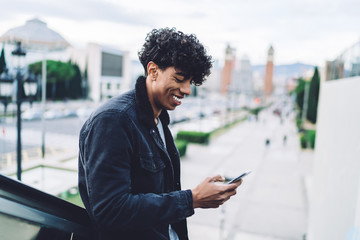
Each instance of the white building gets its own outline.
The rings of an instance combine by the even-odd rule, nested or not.
[[[130,71],[131,67],[131,63],[129,55],[129,52],[119,50],[114,48],[108,47],[94,43],[89,43],[86,48],[81,50],[73,49],[70,54],[71,60],[77,63],[82,70],[87,72],[87,76],[89,91],[89,98],[97,102],[120,94],[130,89],[131,79],[131,75]]]
[[[201,88],[205,88],[208,92],[215,93],[220,93],[221,80],[222,66],[220,66],[219,60],[215,60],[215,61],[211,70],[211,74],[208,77],[204,83],[201,87]]]
[[[238,61],[236,61],[235,67],[233,71],[233,75],[231,81],[230,87],[230,91],[247,95],[252,95],[254,91],[254,85],[252,69],[251,64],[249,58],[245,55],[243,55],[241,59]]]
[[[55,60],[68,60],[66,53],[66,49],[71,46],[60,34],[48,28],[46,23],[36,18],[27,21],[23,26],[15,27],[10,29],[0,36],[0,42],[4,48],[7,67],[10,72],[14,71],[14,67],[18,67],[19,63],[14,62],[14,59],[11,53],[15,48],[17,42],[21,42],[22,46],[27,52],[24,64],[27,64],[42,60],[44,57]]]
[[[313,167],[313,174],[311,183],[308,234],[308,240],[358,240],[360,235],[360,165],[360,103],[358,100],[360,85],[360,77],[352,77],[333,81],[326,81],[321,83],[317,127],[315,155]]]
[[[48,28],[46,23],[38,19],[32,19],[27,21],[24,25],[10,29],[0,37],[0,42],[4,45],[6,62],[10,72],[14,72],[13,70],[18,64],[14,62],[10,52],[15,48],[15,42],[20,41],[27,52],[25,64],[28,64],[45,59],[58,60],[66,62],[70,60],[78,64],[83,74],[87,71],[88,91],[88,95],[90,99],[97,102],[117,95],[129,89],[131,80],[131,64],[128,52],[114,48],[108,47],[93,43],[89,43],[85,49],[75,49],[58,33]]]
[[[331,63],[326,70],[326,80],[332,80],[321,82],[320,95],[318,109],[318,114],[316,139],[315,156],[313,168],[313,175],[310,184],[310,201],[308,231],[308,240],[360,240],[360,123],[360,103],[359,99],[360,83],[360,76],[353,76],[358,75],[357,66],[360,62],[360,41],[349,48]]]

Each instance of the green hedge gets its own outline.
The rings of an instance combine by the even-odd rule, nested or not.
[[[316,133],[316,130],[307,130],[306,132],[307,138],[310,144],[310,146],[313,150],[315,146]]]
[[[296,125],[298,129],[301,129],[303,124],[302,119],[301,118],[297,118],[296,121]]]
[[[184,140],[176,139],[175,140],[175,144],[179,152],[180,156],[180,157],[185,155],[186,153],[187,146],[188,142]]]
[[[249,112],[254,115],[258,115],[262,110],[266,108],[265,106],[261,106],[259,107],[254,108],[250,109],[249,108]]]
[[[208,144],[211,133],[200,132],[192,131],[179,131],[177,134],[176,139],[180,140],[184,140],[188,142],[206,144]]]
[[[316,134],[316,130],[305,130],[304,132],[300,134],[300,143],[302,148],[304,148],[311,147],[309,148],[314,149],[315,145]]]
[[[302,149],[306,149],[307,147],[307,140],[304,134],[301,133],[300,136],[300,145]]]

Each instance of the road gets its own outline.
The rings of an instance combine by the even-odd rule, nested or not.
[[[74,117],[72,118],[67,118],[48,120],[45,121],[45,128],[46,132],[45,137],[45,151],[47,156],[58,155],[64,153],[68,153],[73,152],[73,155],[76,155],[78,143],[78,135],[85,119]],[[34,121],[22,121],[22,153],[24,162],[30,161],[33,159],[37,159],[41,158],[42,152],[41,154],[42,136],[41,132],[42,130],[42,125],[41,121],[36,120]],[[0,126],[2,130],[0,140],[0,168],[10,167],[16,165],[16,145],[17,137],[16,122],[10,122],[8,123],[1,123]]]

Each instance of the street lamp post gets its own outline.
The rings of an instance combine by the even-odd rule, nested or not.
[[[13,80],[9,74],[7,69],[5,69],[5,70],[0,76],[0,100],[1,102],[4,106],[4,117],[6,117],[7,111],[7,107],[11,100],[13,85]]]
[[[35,98],[37,89],[37,81],[35,77],[31,74],[26,78],[23,77],[21,63],[26,54],[26,53],[21,47],[21,43],[17,41],[17,45],[16,50],[12,51],[12,55],[16,57],[18,61],[18,64],[15,79],[11,79],[7,73],[7,71],[3,78],[3,75],[1,75],[0,82],[0,96],[4,105],[5,115],[7,106],[11,99],[11,93],[15,93],[13,96],[13,102],[16,102],[17,108],[17,179],[21,182],[21,174],[22,170],[21,166],[22,160],[21,149],[22,151],[21,138],[21,106],[22,102],[28,101],[32,102]],[[9,86],[11,83],[13,87]]]
[[[18,61],[18,66],[15,80],[16,82],[16,93],[17,115],[17,178],[20,182],[21,180],[21,171],[22,173],[21,162],[22,159],[21,152],[22,147],[21,142],[21,114],[22,92],[23,88],[22,85],[23,77],[21,71],[21,67],[22,57],[25,57],[26,53],[25,52],[21,47],[21,43],[19,41],[16,48],[13,52],[12,50],[12,55],[16,57]]]

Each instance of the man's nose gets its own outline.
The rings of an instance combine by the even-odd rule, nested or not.
[[[181,93],[188,95],[192,94],[191,93],[191,85],[190,81],[185,81],[182,85],[180,89]]]

